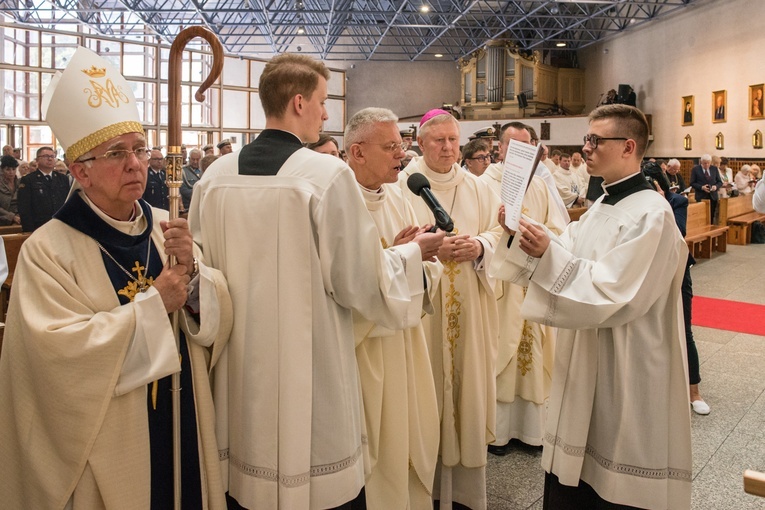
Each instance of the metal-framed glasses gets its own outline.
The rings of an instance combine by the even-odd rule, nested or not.
[[[485,155],[477,155],[466,159],[472,160],[485,161],[490,161],[491,157],[491,156],[487,154]]]
[[[141,147],[134,150],[119,149],[106,151],[103,155],[91,157],[86,159],[80,160],[80,162],[85,162],[104,158],[107,162],[120,163],[124,161],[132,154],[140,161],[148,161],[150,153],[149,149],[145,147]]]
[[[369,142],[362,141],[357,143],[362,144],[367,143],[380,146],[385,152],[389,152],[393,153],[399,151],[399,150],[403,151],[407,151],[408,144],[404,142],[393,142],[386,144],[380,144]]]
[[[593,150],[596,149],[601,141],[616,140],[620,140],[625,141],[629,138],[619,137],[603,137],[593,134],[588,134],[583,137],[584,146],[589,143]]]

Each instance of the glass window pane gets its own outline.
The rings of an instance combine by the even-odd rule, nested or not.
[[[126,76],[135,76],[147,78],[155,78],[155,54],[156,50],[154,47],[138,45],[126,43],[123,47],[123,74]]]
[[[250,129],[264,129],[266,120],[265,115],[258,96],[258,92],[251,92],[250,95],[251,104],[250,113]]]
[[[345,124],[345,100],[337,99],[328,99],[325,104],[326,104],[327,113],[329,118],[324,124],[323,131],[343,131]]]
[[[79,44],[80,38],[76,36],[68,36],[57,34],[42,33],[41,39],[43,51],[42,57],[42,66],[47,68],[64,69]]]
[[[164,125],[168,125],[168,86],[165,82],[160,85],[160,95],[161,99],[160,108],[160,124]]]
[[[114,67],[121,72],[120,61],[120,42],[106,41],[98,39],[88,39],[86,43],[87,47],[109,62]]]
[[[165,48],[160,48],[160,56],[161,60],[160,71],[160,75],[161,79],[166,80],[168,79],[168,75],[169,71],[168,72],[169,65],[168,67],[169,53],[169,49]]]
[[[226,90],[224,88],[222,102],[222,123],[224,128],[232,129],[235,128],[242,128],[246,129],[248,126],[248,93],[244,91]]]
[[[223,85],[227,85],[241,87],[246,87],[248,83],[248,73],[249,61],[237,58],[225,57],[222,75],[222,81]]]
[[[52,133],[51,129],[47,126],[29,126],[29,143],[41,145],[46,144],[52,144],[53,140]]]
[[[250,88],[258,88],[259,84],[260,77],[264,69],[267,62],[254,60],[250,62]]]

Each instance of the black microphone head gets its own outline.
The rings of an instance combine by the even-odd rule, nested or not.
[[[422,189],[425,188],[430,188],[430,183],[426,176],[420,173],[412,173],[407,180],[407,185],[411,192],[419,196]]]

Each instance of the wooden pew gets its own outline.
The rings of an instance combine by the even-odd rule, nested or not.
[[[703,201],[689,204],[686,228],[686,234],[685,239],[690,253],[696,258],[711,258],[712,251],[723,252],[727,251],[727,233],[729,229],[727,226],[720,226],[712,225],[710,221],[710,207],[708,201]]]
[[[0,316],[4,323],[10,296],[11,288],[13,280],[13,275],[16,265],[21,247],[23,243],[32,233],[20,233],[16,234],[11,234],[1,235],[5,248],[9,274],[0,291]]]
[[[761,497],[765,497],[765,474],[751,470],[746,470],[744,474],[744,488],[746,493]]]
[[[0,226],[0,235],[12,234],[15,233],[21,233],[22,229],[21,225],[10,225],[6,226]]]
[[[580,207],[576,208],[572,208],[568,209],[568,213],[569,215],[570,221],[578,221],[580,218],[588,209],[587,207]]]
[[[745,194],[725,199],[725,203],[721,201],[720,205],[726,209],[721,211],[720,219],[725,221],[729,227],[728,236],[728,240],[729,244],[744,245],[751,243],[751,238],[752,224],[756,221],[765,221],[765,214],[754,211],[752,204],[752,194]]]

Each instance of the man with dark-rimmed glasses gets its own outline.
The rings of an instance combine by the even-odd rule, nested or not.
[[[605,193],[578,222],[572,222],[559,237],[543,227],[521,219],[519,232],[505,231],[489,274],[512,281],[529,281],[528,291],[521,312],[525,319],[559,327],[546,427],[542,465],[546,472],[543,508],[559,510],[590,508],[690,509],[691,471],[690,411],[680,290],[688,252],[667,202],[650,187],[639,168],[648,140],[648,123],[640,110],[626,105],[606,105],[592,111],[584,147],[589,175],[603,177]],[[504,212],[501,208],[499,221],[504,225]]]
[[[146,187],[142,198],[151,205],[160,209],[169,210],[169,203],[168,188],[166,182],[166,176],[164,168],[164,159],[160,150],[153,149],[150,153]]]

